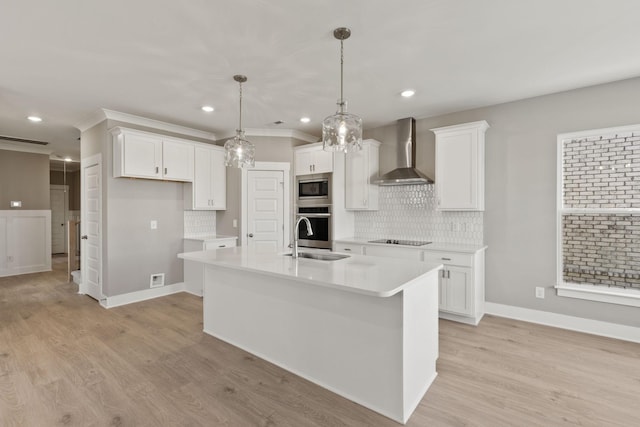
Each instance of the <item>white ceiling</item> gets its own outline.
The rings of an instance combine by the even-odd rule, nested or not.
[[[640,0],[390,0],[188,0],[111,0],[107,1],[35,0],[3,2],[0,17],[0,134],[49,141],[56,154],[79,158],[79,131],[73,128],[102,108],[128,113],[215,133],[218,138],[232,135],[238,121],[238,87],[231,77],[236,73],[249,76],[244,88],[243,127],[261,129],[288,128],[319,136],[321,119],[334,112],[339,93],[339,42],[332,37],[334,27],[348,26],[353,34],[345,43],[345,97],[349,102],[349,111],[362,116],[365,128],[377,127],[407,116],[425,117],[633,77],[640,75],[640,55],[636,54],[640,37]],[[412,99],[400,98],[399,93],[407,87],[417,91]],[[26,116],[36,114],[45,120],[39,124],[27,123]],[[199,109],[204,104],[212,104],[217,111],[207,114]],[[303,114],[313,119],[308,125],[298,122]],[[276,119],[286,122],[279,126],[272,124]]]

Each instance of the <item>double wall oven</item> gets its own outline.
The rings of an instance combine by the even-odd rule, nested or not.
[[[301,216],[307,217],[311,223],[313,234],[309,237],[305,223],[301,223],[298,228],[299,246],[304,247],[327,249],[331,249],[332,237],[332,220],[331,174],[316,174],[314,175],[305,175],[296,177],[296,220]]]

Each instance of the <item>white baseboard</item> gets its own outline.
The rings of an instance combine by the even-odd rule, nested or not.
[[[144,290],[103,298],[105,299],[100,300],[100,304],[105,308],[111,308],[165,296],[185,291],[185,286],[183,282],[173,284]]]
[[[498,316],[570,330],[633,342],[640,343],[640,327],[636,327],[583,318],[513,306],[487,302],[485,302],[485,313]]]

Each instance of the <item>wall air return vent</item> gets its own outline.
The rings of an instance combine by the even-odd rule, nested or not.
[[[0,140],[3,140],[15,142],[32,144],[39,145],[46,145],[50,144],[48,142],[33,140],[14,137],[2,135],[0,135]]]

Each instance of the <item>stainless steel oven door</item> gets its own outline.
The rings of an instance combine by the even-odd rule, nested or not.
[[[331,249],[332,221],[331,206],[317,206],[315,207],[298,207],[296,219],[302,216],[307,217],[311,224],[313,235],[309,236],[307,230],[305,223],[299,223],[298,232],[299,239],[297,244],[301,247],[305,247],[327,249]]]

